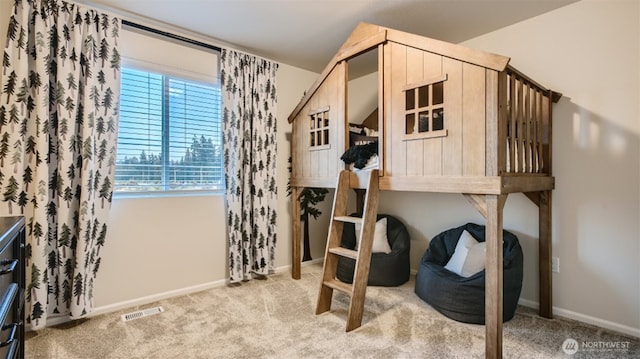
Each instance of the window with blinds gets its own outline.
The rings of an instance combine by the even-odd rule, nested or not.
[[[115,179],[115,191],[120,192],[175,191],[180,190],[219,190],[223,188],[222,150],[220,120],[220,90],[218,86],[199,83],[160,74],[124,68],[122,70],[118,148]]]
[[[114,189],[116,193],[149,193],[199,191],[215,191],[224,189],[224,174],[222,156],[221,115],[221,95],[219,82],[217,78],[217,57],[206,52],[135,32],[126,32],[123,41],[124,50],[122,67],[118,142]],[[170,55],[189,52],[188,56],[178,59]]]

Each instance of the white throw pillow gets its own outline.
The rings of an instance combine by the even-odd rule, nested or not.
[[[486,242],[481,242],[472,247],[469,251],[464,265],[462,271],[462,276],[469,277],[485,269],[486,251]]]
[[[373,242],[372,249],[372,253],[385,253],[387,254],[391,252],[391,249],[388,242],[387,233],[387,218],[384,218],[376,222]],[[361,224],[355,224],[356,248],[358,248],[359,239],[361,228]]]
[[[469,277],[481,271],[485,268],[485,254],[486,242],[478,242],[471,234],[464,230],[456,246],[454,253],[447,264],[445,265],[445,269],[464,277]]]

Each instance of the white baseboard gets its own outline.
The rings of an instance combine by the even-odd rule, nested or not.
[[[90,317],[98,315],[117,311],[119,310],[151,303],[161,300],[179,296],[186,295],[226,285],[228,281],[225,279],[215,281],[201,284],[176,290],[161,293],[112,304],[106,306],[96,307],[92,313],[87,316]],[[274,269],[274,273],[280,273],[290,271],[292,265],[286,265]],[[303,267],[308,266],[320,262],[324,259],[322,258],[301,263]]]
[[[593,325],[606,329],[618,332],[624,334],[640,338],[640,328],[635,328],[609,321],[599,318],[568,310],[554,306],[552,309],[552,314],[562,317]],[[534,309],[539,309],[539,302],[529,300],[520,298],[517,304]]]
[[[322,263],[324,261],[324,257],[320,257],[322,258],[319,258],[304,262],[302,262],[302,266],[304,267],[305,266],[312,265],[318,263]],[[290,269],[290,266],[289,267]]]
[[[149,304],[161,300],[183,295],[186,295],[225,285],[227,281],[225,279],[201,284],[147,296],[134,299],[111,304],[103,306],[95,307],[93,311],[85,317],[88,318],[117,311],[124,309]],[[63,324],[72,321],[67,314],[63,316],[51,316],[47,318],[46,326],[48,327]],[[31,331],[31,325],[26,325],[24,330]]]
[[[223,279],[170,291],[155,294],[130,300],[124,301],[103,306],[95,307],[91,313],[87,315],[87,318],[93,317],[104,314],[115,312],[123,309],[146,305],[157,301],[179,296],[191,294],[209,289],[223,286],[227,284],[227,280]],[[47,327],[63,324],[72,320],[67,316],[60,316],[56,317],[51,317],[47,318]],[[275,268],[274,273],[283,273],[291,270],[291,264]],[[323,258],[320,258],[304,262],[300,265],[303,267],[323,262]],[[30,331],[30,327],[28,324],[25,329]]]
[[[312,265],[318,263],[322,263],[324,259],[324,257],[319,257],[321,258],[318,258],[307,261],[301,263],[301,267],[304,267]],[[286,266],[282,266],[275,269],[275,273],[281,273],[289,271],[291,271],[292,266],[290,265],[284,265]]]
[[[96,307],[94,309],[87,317],[91,317],[117,311],[123,309],[144,305],[158,301],[178,296],[191,294],[209,289],[224,286],[228,282],[224,279],[197,285],[160,293],[125,301],[120,302],[104,306]]]

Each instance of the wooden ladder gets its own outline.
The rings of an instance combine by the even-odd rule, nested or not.
[[[334,289],[344,292],[350,296],[346,328],[347,332],[360,327],[363,314],[366,289],[368,280],[374,231],[377,217],[378,197],[378,170],[364,171],[356,174],[344,169],[339,175],[335,195],[323,267],[323,275],[315,314],[320,314],[330,310]],[[353,188],[360,188],[366,190],[364,206],[362,218],[346,216],[349,190]],[[361,229],[356,250],[351,250],[340,246],[344,222],[361,224]],[[350,258],[356,261],[352,285],[336,279],[336,274],[339,256]]]

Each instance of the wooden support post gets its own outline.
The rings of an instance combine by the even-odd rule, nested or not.
[[[539,303],[540,301],[539,313],[542,317],[549,318],[553,318],[552,307],[552,237],[551,232],[552,228],[551,203],[551,191],[541,191],[539,198]]]
[[[302,191],[302,187],[292,187],[292,193],[291,195],[292,205],[292,267],[291,274],[293,279],[301,279],[301,224],[300,218],[301,214],[300,203],[300,196]]]
[[[485,358],[502,358],[502,352],[503,297],[503,210],[507,195],[486,195],[486,270],[485,303]]]
[[[525,194],[530,200],[538,206],[539,210],[539,300],[539,315],[548,319],[553,317],[552,308],[552,237],[551,233],[552,227],[551,204],[551,191],[541,191],[539,192],[529,192]]]

